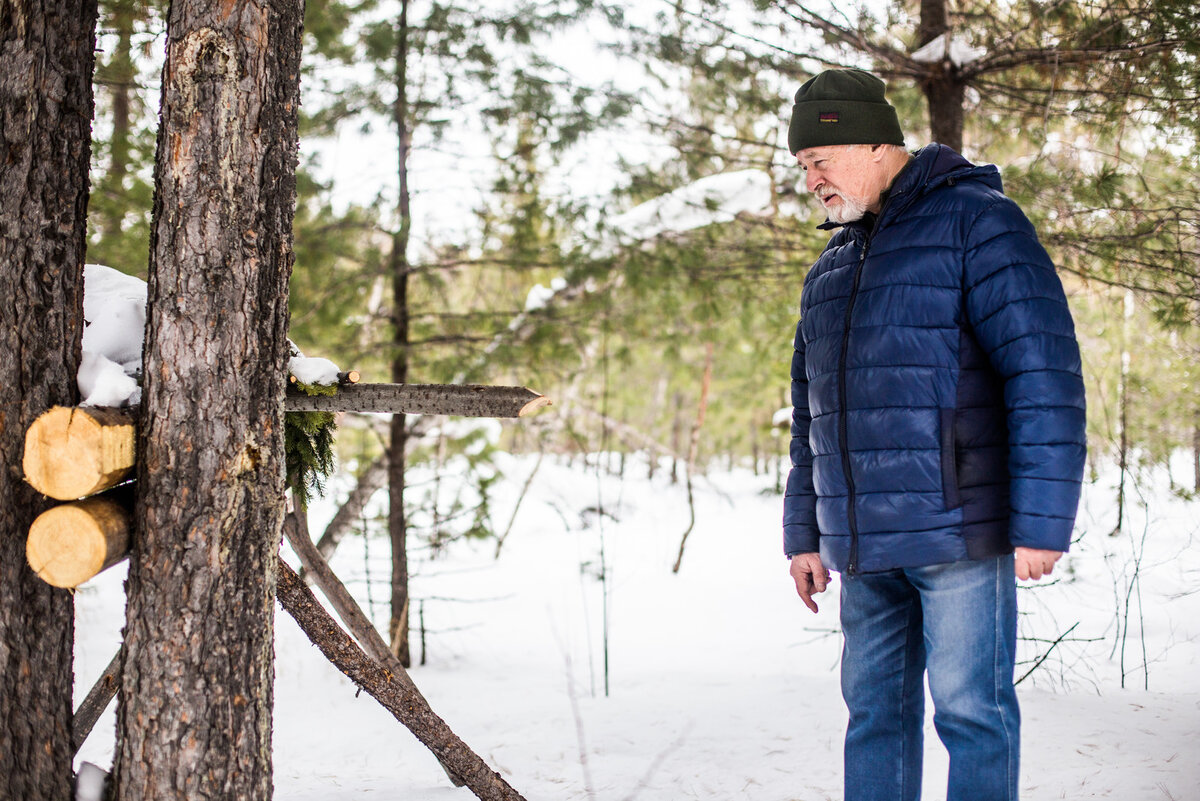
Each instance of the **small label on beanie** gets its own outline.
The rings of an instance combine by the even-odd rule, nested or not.
[[[819,123],[839,123],[839,112],[821,112],[819,115]]]

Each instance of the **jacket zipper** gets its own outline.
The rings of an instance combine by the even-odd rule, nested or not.
[[[840,400],[839,441],[843,470],[847,486],[847,520],[851,538],[849,560],[847,567],[847,573],[852,575],[858,571],[858,536],[856,516],[856,493],[848,444],[848,431],[847,368],[849,341],[852,315],[859,290],[859,285],[870,245],[869,235],[863,245],[862,253],[853,278],[845,315],[844,332],[840,350],[838,382]]]

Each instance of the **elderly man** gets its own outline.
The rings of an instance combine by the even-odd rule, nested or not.
[[[788,141],[835,234],[804,280],[792,368],[792,466],[785,497],[784,545],[798,593],[813,613],[833,571],[841,572],[842,691],[850,713],[844,752],[846,801],[914,801],[920,797],[926,674],[937,733],[950,754],[948,801],[1011,801],[1018,796],[1019,711],[1013,683],[1016,624],[1016,578],[1037,579],[1049,573],[1070,542],[1085,460],[1085,408],[1079,351],[1061,282],[1027,218],[1003,193],[997,168],[975,165],[938,143],[909,154],[882,80],[860,70],[829,70],[806,82],[796,94]]]

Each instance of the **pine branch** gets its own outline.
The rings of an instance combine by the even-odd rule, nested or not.
[[[780,11],[800,24],[820,31],[839,43],[865,54],[870,55],[891,66],[896,73],[912,76],[918,76],[924,74],[926,70],[924,66],[912,60],[908,54],[896,48],[873,41],[862,31],[833,23],[801,3],[787,0],[776,0],[776,5]]]
[[[1099,47],[1086,47],[1062,49],[1053,47],[1020,49],[992,53],[964,67],[960,73],[962,80],[971,81],[980,76],[1032,66],[1073,66],[1104,61],[1115,61],[1119,64],[1127,61],[1146,58],[1175,51],[1186,45],[1185,41],[1177,39],[1161,39],[1150,42],[1118,44]]]

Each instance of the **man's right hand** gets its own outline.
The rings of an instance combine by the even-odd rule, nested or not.
[[[830,580],[830,572],[822,565],[818,552],[796,554],[790,558],[790,573],[795,583],[798,594],[806,606],[814,613],[818,613],[818,607],[812,596],[825,591]]]

